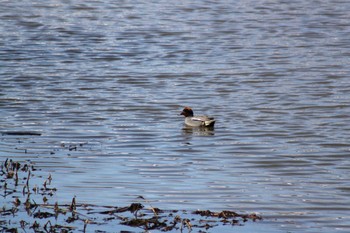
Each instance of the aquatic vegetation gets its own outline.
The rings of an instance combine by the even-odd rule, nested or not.
[[[194,229],[201,232],[205,232],[209,229],[221,226],[243,225],[248,220],[255,221],[263,218],[255,214],[241,214],[231,211],[226,210],[219,212],[215,212],[208,210],[198,210],[193,212],[184,210],[162,210],[153,206],[150,201],[142,196],[137,197],[138,202],[123,207],[109,206],[100,206],[83,203],[79,203],[76,196],[73,197],[70,203],[60,204],[54,201],[54,196],[58,190],[52,186],[53,176],[50,174],[45,178],[36,175],[37,170],[32,162],[28,161],[24,162],[17,162],[7,158],[1,165],[0,170],[0,194],[3,198],[0,208],[0,231],[5,232],[18,232],[21,228],[23,231],[32,230],[35,232],[68,232],[81,231],[85,232],[90,230],[107,231],[113,229],[127,227],[131,229],[135,228],[144,231],[152,230],[166,232],[183,232],[185,229],[188,233]]]

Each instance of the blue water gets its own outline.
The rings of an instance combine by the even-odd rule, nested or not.
[[[174,2],[164,1],[94,1],[2,1],[0,11],[0,131],[38,131],[42,136],[16,136],[2,135],[0,142],[0,159],[32,160],[43,172],[52,173],[54,185],[59,189],[55,197],[60,202],[69,203],[74,194],[80,202],[125,206],[142,194],[159,208],[192,210],[196,209],[229,210],[262,214],[264,222],[245,227],[240,227],[238,231],[283,232],[348,232],[350,228],[349,188],[350,110],[349,106],[350,76],[349,62],[350,48],[348,37],[350,32],[349,17],[350,4],[346,1],[178,1]],[[191,106],[195,113],[213,115],[217,121],[214,131],[183,130],[183,119],[179,114],[184,106]]]

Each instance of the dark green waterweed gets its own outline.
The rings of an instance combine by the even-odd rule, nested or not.
[[[219,226],[228,225],[228,227],[234,225],[241,225],[248,220],[255,221],[263,218],[255,214],[241,214],[227,210],[219,212],[215,212],[208,210],[198,210],[193,212],[189,212],[184,210],[162,210],[153,206],[150,201],[142,196],[137,197],[138,202],[132,203],[128,206],[121,207],[111,206],[101,206],[88,204],[78,203],[75,195],[69,204],[60,204],[54,200],[57,189],[51,186],[54,177],[50,174],[45,179],[42,175],[36,175],[37,170],[31,161],[17,162],[7,158],[1,165],[0,170],[0,191],[2,196],[11,201],[7,202],[3,201],[3,205],[0,210],[0,231],[5,232],[18,232],[18,230],[27,231],[32,230],[36,232],[70,232],[81,231],[86,232],[91,230],[98,231],[105,231],[105,229],[115,229],[108,226],[117,224],[123,230],[123,226],[136,228],[143,231],[182,232],[185,230],[189,232],[195,229],[200,232],[205,232],[210,229]]]

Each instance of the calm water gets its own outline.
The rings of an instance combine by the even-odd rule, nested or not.
[[[47,1],[0,1],[0,131],[39,131],[43,136],[0,136],[0,159],[11,158],[18,160],[32,159],[43,171],[52,174],[54,184],[58,189],[56,200],[68,203],[75,194],[79,201],[97,204],[127,205],[141,194],[159,208],[229,210],[259,213],[265,217],[264,223],[257,223],[258,232],[350,232],[350,106],[350,44],[349,1],[262,1],[243,0],[239,1],[79,1],[75,0]],[[215,116],[217,123],[214,131],[183,130],[183,119],[178,115],[185,105],[193,107],[195,113],[203,113]]]

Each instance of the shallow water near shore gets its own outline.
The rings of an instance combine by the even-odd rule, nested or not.
[[[3,2],[0,11],[0,130],[0,159],[12,158],[17,161],[31,160],[43,173],[52,174],[54,186],[59,190],[53,197],[61,203],[69,203],[74,195],[84,204],[127,206],[141,195],[159,208],[192,210],[201,209],[236,211],[242,213],[259,213],[265,220],[244,226],[221,229],[216,232],[348,232],[350,228],[350,159],[350,79],[349,58],[350,52],[348,15],[350,3],[343,1],[296,1],[292,2],[248,1],[155,2],[123,1],[97,1],[41,1]],[[213,115],[217,121],[214,130],[185,129],[180,113],[184,106],[192,106],[194,113]],[[19,134],[15,132],[33,132],[41,135]],[[6,203],[6,199],[0,200],[1,207]]]

